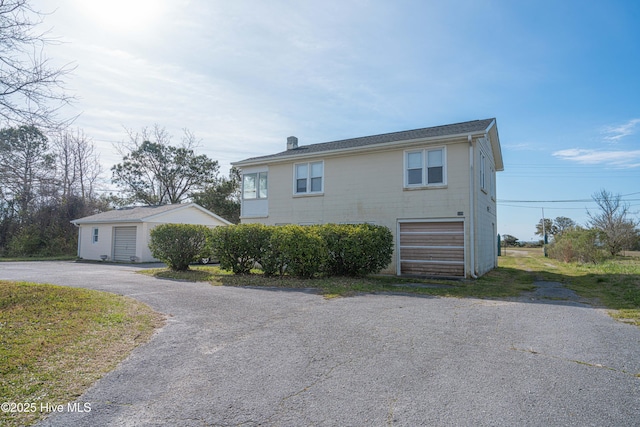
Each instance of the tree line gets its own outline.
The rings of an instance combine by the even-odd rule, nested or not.
[[[69,221],[118,207],[137,204],[152,205],[193,201],[233,222],[238,222],[240,210],[239,193],[239,172],[233,169],[228,177],[219,177],[218,162],[195,152],[196,138],[186,130],[181,144],[174,146],[166,130],[158,126],[143,129],[140,133],[129,132],[129,141],[121,144],[119,148],[123,160],[111,168],[111,182],[121,190],[115,194],[99,190],[105,183],[104,173],[93,141],[80,130],[52,131],[46,132],[30,124],[0,129],[0,256],[32,256],[73,255],[77,247],[77,230]]]
[[[0,129],[0,256],[9,256],[75,254],[77,233],[70,221],[119,206],[137,204],[152,205],[193,201],[236,223],[239,219],[239,173],[233,169],[228,178],[220,177],[218,162],[195,152],[198,140],[186,129],[180,145],[171,145],[171,136],[161,127],[144,128],[141,132],[128,131],[128,141],[118,145],[123,160],[111,169],[111,181],[121,190],[115,194],[97,190],[105,180],[95,145],[81,130],[70,131],[69,125],[75,119],[59,117],[63,107],[75,99],[66,92],[64,80],[74,68],[73,64],[55,68],[45,54],[45,47],[56,40],[49,37],[48,31],[40,29],[47,14],[36,9],[29,0],[0,0]]]
[[[591,195],[598,208],[594,211],[587,210],[588,220],[586,226],[581,226],[570,218],[561,216],[554,219],[544,218],[537,223],[535,234],[541,236],[541,244],[550,244],[550,254],[566,261],[596,261],[600,259],[603,251],[610,256],[615,256],[626,250],[640,250],[640,222],[636,219],[632,218],[629,204],[624,202],[621,195],[612,193],[603,189]],[[506,246],[521,246],[519,239],[511,235],[503,235],[502,244]]]

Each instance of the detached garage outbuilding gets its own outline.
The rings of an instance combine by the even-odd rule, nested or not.
[[[70,221],[79,228],[78,247],[78,257],[87,260],[107,260],[119,262],[150,262],[157,261],[151,254],[149,247],[150,232],[156,225],[169,223],[196,224],[212,227],[231,225],[230,222],[194,203],[153,206],[140,206],[109,211]]]

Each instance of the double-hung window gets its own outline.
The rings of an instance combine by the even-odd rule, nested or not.
[[[99,228],[93,228],[92,233],[92,243],[98,243],[99,239]]]
[[[480,179],[481,189],[485,191],[485,193],[487,189],[486,168],[486,157],[482,152],[480,155]]]
[[[442,185],[446,183],[445,151],[444,147],[433,149],[425,149],[405,152],[405,187],[418,187],[436,185]]]
[[[323,161],[318,162],[295,164],[294,191],[295,194],[302,194],[323,193],[323,180],[324,172]]]
[[[495,170],[493,166],[491,166],[490,169],[490,194],[493,200],[497,199],[496,198],[496,194],[495,175]]]
[[[262,199],[267,198],[268,177],[267,172],[259,172],[255,173],[243,174],[243,199]]]

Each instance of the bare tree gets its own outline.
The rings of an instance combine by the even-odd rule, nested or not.
[[[590,225],[601,232],[604,244],[609,252],[612,256],[631,246],[638,233],[637,228],[638,222],[629,218],[629,205],[622,202],[620,194],[614,195],[603,189],[591,196],[600,209],[600,213],[592,213],[587,211],[590,221]]]
[[[63,90],[63,77],[70,72],[71,68],[67,66],[60,68],[52,66],[51,61],[44,56],[44,47],[53,42],[46,33],[36,31],[36,27],[43,22],[43,14],[33,9],[28,0],[0,0],[0,118],[8,124],[33,125],[46,128],[58,126],[57,111],[72,99]]]
[[[95,150],[95,147],[91,139],[86,136],[82,130],[78,129],[74,132],[70,131],[65,131],[59,134],[53,141],[54,150],[56,155],[58,180],[61,188],[63,197],[78,196],[84,201],[95,197],[95,185],[103,170],[99,161],[99,157]]]

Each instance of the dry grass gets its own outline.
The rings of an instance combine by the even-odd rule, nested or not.
[[[619,320],[640,326],[640,252],[627,251],[621,256],[610,258],[597,264],[566,263],[544,257],[541,249],[516,249],[508,248],[507,256],[500,257],[500,269],[513,269],[513,271],[525,271],[531,276],[537,279],[561,282],[568,288],[574,290],[582,297],[597,301],[603,306],[609,308],[611,316]]]
[[[74,400],[98,379],[111,370],[130,353],[132,349],[148,340],[156,328],[163,324],[163,316],[143,304],[129,298],[96,291],[30,283],[0,281],[0,394],[2,401],[33,405],[34,411],[0,412],[0,425],[13,426],[31,425],[47,414],[41,410],[41,404],[65,404]]]
[[[476,280],[449,281],[445,280],[407,279],[393,276],[373,276],[362,278],[333,277],[310,279],[299,279],[292,277],[275,278],[265,277],[257,271],[252,275],[238,276],[211,266],[194,267],[190,271],[177,273],[166,269],[148,270],[143,273],[159,277],[195,281],[205,281],[218,286],[244,286],[278,288],[314,288],[327,297],[348,296],[361,293],[396,292],[452,297],[507,298],[520,296],[523,292],[535,290],[533,283],[537,280],[556,281],[577,292],[580,296],[597,302],[603,306],[612,309],[611,316],[640,326],[640,257],[628,256],[620,257],[598,264],[565,263],[544,257],[542,248],[508,248],[499,259],[499,267]]]
[[[364,277],[322,277],[310,279],[302,279],[286,275],[282,277],[265,277],[258,269],[249,275],[235,275],[216,266],[195,266],[184,272],[177,272],[166,269],[156,269],[140,271],[140,273],[167,279],[208,282],[215,286],[230,286],[239,287],[244,286],[270,288],[315,289],[327,298],[350,296],[363,293],[406,293],[437,296],[490,298],[515,297],[526,291],[532,290],[532,279],[527,275],[507,269],[497,269],[477,280],[461,280],[404,278],[380,275]]]

